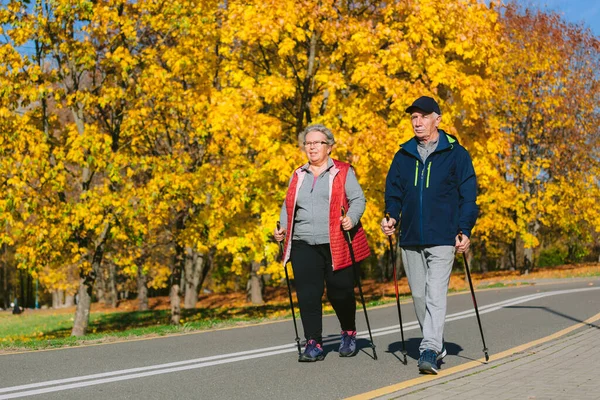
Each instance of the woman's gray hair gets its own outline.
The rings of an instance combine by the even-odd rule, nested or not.
[[[307,134],[313,131],[317,131],[322,133],[326,136],[326,140],[329,145],[335,144],[335,139],[333,134],[330,129],[325,126],[321,124],[313,124],[308,126],[298,135],[299,145],[302,147],[304,147],[305,138]]]

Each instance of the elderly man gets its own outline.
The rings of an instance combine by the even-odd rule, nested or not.
[[[478,210],[476,203],[476,177],[470,156],[466,149],[460,145],[455,137],[438,128],[441,121],[441,112],[438,104],[432,97],[422,96],[405,110],[410,114],[414,137],[402,145],[394,157],[387,176],[385,193],[386,211],[392,218],[381,220],[381,230],[388,236],[394,234],[396,222],[400,220],[402,258],[411,290],[415,309],[423,337],[419,347],[420,355],[418,366],[421,373],[437,374],[440,360],[447,354],[443,341],[449,279],[456,251],[464,252],[469,248],[471,232],[477,218]]]

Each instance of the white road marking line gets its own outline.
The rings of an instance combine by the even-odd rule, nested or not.
[[[109,372],[41,382],[31,384],[0,388],[0,393],[9,393],[0,396],[0,400],[16,398],[60,391],[131,379],[139,378],[162,374],[207,367],[276,355],[296,351],[296,342],[283,345],[200,358],[176,362]],[[519,297],[480,307],[478,312],[482,314],[499,310],[506,307],[545,297],[596,290],[600,290],[600,287],[585,288],[538,293]],[[400,331],[399,324],[372,330],[373,337],[391,334]],[[445,321],[453,321],[471,317],[475,315],[474,309],[448,315]],[[410,330],[419,328],[418,322],[413,321],[402,325],[404,330]],[[368,338],[368,331],[358,332],[357,337]],[[325,339],[323,343],[336,342],[338,338]]]

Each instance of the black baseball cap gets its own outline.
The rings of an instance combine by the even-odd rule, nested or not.
[[[435,112],[441,116],[441,111],[437,102],[433,98],[426,96],[422,96],[413,102],[413,104],[406,109],[406,113],[412,113],[416,109],[421,110],[428,114]]]

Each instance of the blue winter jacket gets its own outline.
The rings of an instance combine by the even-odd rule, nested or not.
[[[469,237],[478,215],[478,207],[476,203],[476,177],[471,158],[467,150],[458,143],[457,139],[439,129],[439,138],[436,150],[423,162],[417,150],[418,143],[414,137],[402,145],[400,149],[395,155],[387,175],[385,196],[386,210],[396,221],[400,221],[400,246],[410,246],[455,245],[455,237],[460,231]]]

